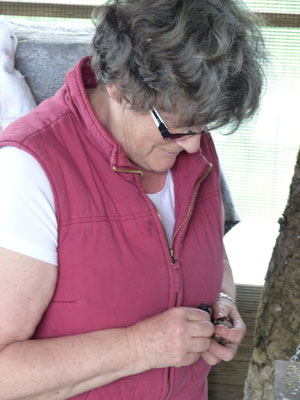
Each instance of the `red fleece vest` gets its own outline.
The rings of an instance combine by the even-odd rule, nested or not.
[[[220,289],[223,275],[223,257],[221,203],[218,160],[211,136],[207,134],[201,138],[201,151],[194,154],[180,153],[172,170],[174,182],[176,219],[171,252],[168,247],[163,227],[158,214],[142,188],[139,174],[118,145],[97,119],[84,89],[95,86],[95,78],[91,71],[89,58],[84,58],[67,76],[65,84],[54,97],[44,102],[28,115],[11,124],[0,138],[0,146],[10,145],[18,147],[33,155],[44,169],[50,181],[54,195],[58,225],[58,243],[59,277],[54,296],[35,334],[34,338],[51,338],[111,328],[124,327],[176,306],[196,307],[202,303],[212,306],[215,302]],[[161,399],[184,400],[206,400],[208,365],[201,359],[193,365],[181,368],[157,369],[122,379],[74,398],[77,399],[100,400],[156,400]]]

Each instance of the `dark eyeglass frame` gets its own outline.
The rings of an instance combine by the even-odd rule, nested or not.
[[[174,140],[182,138],[188,136],[203,134],[207,132],[206,128],[205,128],[200,132],[196,132],[189,130],[187,132],[183,133],[170,133],[170,132],[166,124],[156,109],[157,108],[153,108],[149,111],[154,121],[164,140]]]

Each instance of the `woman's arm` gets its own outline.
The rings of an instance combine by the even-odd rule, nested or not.
[[[241,317],[235,304],[226,298],[222,297],[218,299],[213,308],[213,318],[216,319],[230,316],[233,320],[233,328],[230,329],[225,326],[219,325],[215,326],[214,333],[227,341],[228,345],[222,345],[213,340],[211,341],[211,345],[208,351],[203,354],[202,357],[209,365],[214,365],[222,361],[231,361],[234,357],[246,333],[246,327]],[[235,288],[231,270],[225,250],[224,251],[224,276],[221,288],[221,292],[226,293],[235,300]]]
[[[232,272],[225,248],[224,249],[224,255],[223,259],[224,267],[224,274],[221,288],[221,292],[227,294],[235,300],[236,298],[236,290]]]
[[[206,351],[210,344],[213,327],[206,312],[190,308],[174,308],[127,328],[112,329],[52,339],[30,340],[53,295],[57,279],[57,267],[11,251],[0,249],[0,400],[62,400],[93,389],[123,377],[138,373],[153,368],[188,365],[197,360],[202,352]]]
[[[1,248],[0,253],[0,318],[1,322],[0,335],[0,399],[65,399],[126,375],[140,372],[141,366],[136,356],[128,344],[126,329],[111,330],[46,340],[28,340],[33,334],[54,293],[57,276],[57,267]]]

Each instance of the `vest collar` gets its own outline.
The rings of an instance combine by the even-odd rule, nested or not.
[[[76,117],[79,123],[83,133],[86,136],[108,161],[112,169],[121,169],[136,170],[136,166],[129,161],[125,153],[119,144],[111,135],[98,118],[93,108],[90,103],[86,89],[92,88],[96,87],[97,83],[95,75],[91,68],[91,59],[89,56],[84,58],[77,64],[73,70],[69,71],[66,77],[66,89],[69,94],[67,101],[69,106]]]

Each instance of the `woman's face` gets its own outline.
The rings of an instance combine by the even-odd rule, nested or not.
[[[194,153],[198,151],[200,146],[201,135],[197,135],[189,136],[175,140],[164,140],[149,113],[145,114],[139,114],[128,109],[123,109],[121,124],[119,124],[119,134],[117,139],[131,161],[137,165],[147,170],[158,172],[165,172],[173,166],[179,153],[184,150],[189,153]],[[174,118],[175,121],[176,116],[164,115],[164,119],[170,129],[171,132],[183,132],[187,129],[180,129],[172,127],[168,122]]]
[[[99,119],[121,146],[130,160],[139,167],[149,171],[160,172],[165,172],[173,166],[179,153],[184,150],[189,153],[194,153],[198,151],[200,146],[201,135],[188,136],[175,140],[164,140],[155,123],[150,113],[141,114],[131,110],[127,107],[124,101],[120,100],[115,85],[107,87],[107,93],[98,88],[87,91],[89,97],[92,105]],[[185,127],[181,129],[175,128],[171,121],[176,121],[176,115],[166,114],[161,115],[171,132],[185,132],[187,128],[191,128],[195,131],[199,130],[199,127]]]

